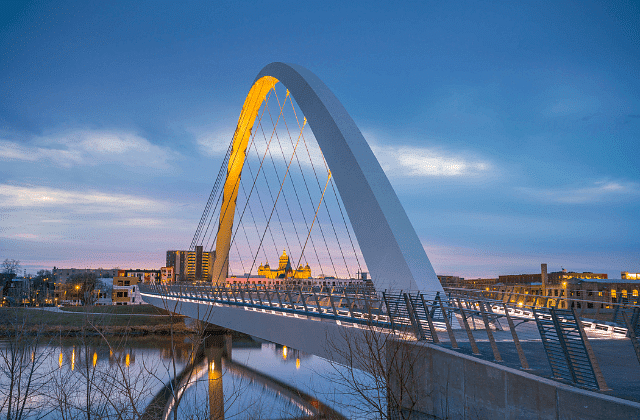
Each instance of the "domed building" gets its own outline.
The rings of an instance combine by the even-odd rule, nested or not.
[[[264,265],[261,264],[258,268],[258,275],[269,279],[284,278],[304,279],[311,278],[311,270],[309,265],[301,266],[296,270],[293,269],[291,265],[289,256],[286,254],[286,250],[283,250],[283,252],[279,259],[279,264],[277,269],[271,269],[267,261]]]

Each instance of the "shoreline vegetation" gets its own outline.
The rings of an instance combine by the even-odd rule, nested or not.
[[[0,338],[15,334],[16,327],[19,327],[22,333],[44,335],[64,335],[68,336],[85,335],[130,335],[134,336],[155,335],[165,335],[174,334],[185,335],[193,332],[192,328],[185,324],[185,317],[150,305],[129,305],[125,306],[85,306],[63,307],[58,310],[51,310],[47,308],[19,307],[0,307]]]

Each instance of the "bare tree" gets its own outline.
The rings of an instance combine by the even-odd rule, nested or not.
[[[331,372],[326,375],[329,380],[339,384],[344,390],[343,399],[335,401],[336,405],[341,406],[358,418],[405,420],[414,418],[420,397],[420,366],[424,363],[425,355],[423,348],[406,341],[407,334],[397,334],[390,330],[382,329],[372,324],[368,324],[355,328],[343,328],[338,337],[327,337],[327,347],[330,354]]]
[[[8,315],[10,327],[6,329],[5,339],[0,344],[0,413],[6,413],[6,420],[17,420],[26,419],[36,415],[41,408],[38,397],[41,393],[46,378],[42,368],[46,355],[40,351],[40,331],[30,332],[27,328],[26,316],[17,309]]]

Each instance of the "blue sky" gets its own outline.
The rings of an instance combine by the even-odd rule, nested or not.
[[[263,66],[274,61],[297,63],[316,73],[335,93],[357,123],[388,173],[437,273],[475,277],[538,271],[540,262],[548,262],[550,270],[602,271],[617,279],[622,271],[640,271],[640,6],[633,1],[569,2],[317,2],[102,2],[6,1],[0,6],[0,258],[17,258],[28,271],[53,267],[161,267],[166,250],[188,247],[222,159],[211,148],[226,147],[250,84]]]

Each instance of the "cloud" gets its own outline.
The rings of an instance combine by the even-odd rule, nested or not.
[[[17,143],[6,141],[0,141],[0,160],[13,160],[28,161],[30,162],[39,160],[41,157],[39,151],[32,148],[25,147]]]
[[[370,146],[387,174],[398,177],[446,177],[477,176],[492,169],[491,163],[477,158],[467,157],[462,154],[448,153],[438,149],[403,145],[399,146],[389,146],[380,144],[375,141],[369,141]],[[297,126],[288,131],[280,128],[276,130],[275,135],[271,138],[271,131],[266,131],[264,136],[260,130],[256,136],[247,155],[252,159],[262,159],[269,142],[269,149],[274,160],[278,163],[288,164],[298,140]],[[296,151],[298,159],[293,161],[293,165],[297,166],[298,160],[306,168],[311,168],[310,159],[316,168],[324,168],[325,163],[312,131],[305,126],[304,137],[300,138]],[[229,131],[196,135],[196,142],[204,154],[212,156],[222,156],[227,152],[233,133]],[[367,139],[376,137],[365,135]]]
[[[575,188],[541,189],[522,187],[517,189],[537,200],[545,202],[567,204],[583,204],[599,202],[621,198],[640,194],[640,190],[639,185],[631,182],[613,181],[599,181],[590,186]]]
[[[73,191],[37,186],[23,186],[4,184],[0,184],[0,207],[40,208],[45,207],[62,207],[71,212],[88,213],[119,213],[126,211],[154,212],[165,209],[168,205],[167,203],[131,195],[106,193],[93,190],[83,191]]]
[[[311,168],[311,160],[316,167],[325,167],[323,157],[313,134],[307,125],[303,134],[298,140],[299,132],[296,127],[288,130],[280,128],[274,132],[265,128],[264,133],[260,128],[249,144],[247,156],[251,159],[263,160],[268,146],[270,153],[265,156],[269,165],[271,157],[278,164],[288,165],[295,148],[297,158],[291,163],[295,166],[298,162],[306,168]],[[196,135],[196,143],[202,152],[209,156],[220,157],[226,154],[233,135],[232,131],[221,131],[219,132]]]
[[[459,155],[451,154],[432,148],[409,146],[382,146],[375,144],[371,144],[372,149],[386,173],[392,176],[411,177],[448,177],[477,176],[490,170],[493,166],[488,162],[464,157]]]
[[[207,133],[196,135],[196,144],[203,153],[209,156],[217,157],[226,154],[233,136],[233,131],[221,131],[214,133]]]
[[[170,161],[178,156],[168,148],[155,145],[146,139],[135,134],[122,131],[94,130],[74,130],[31,139],[28,144],[12,141],[0,140],[0,160],[16,160],[30,162],[49,161],[57,165],[67,168],[82,165],[92,166],[108,162],[122,163],[131,166],[151,167],[161,169],[166,169]]]

